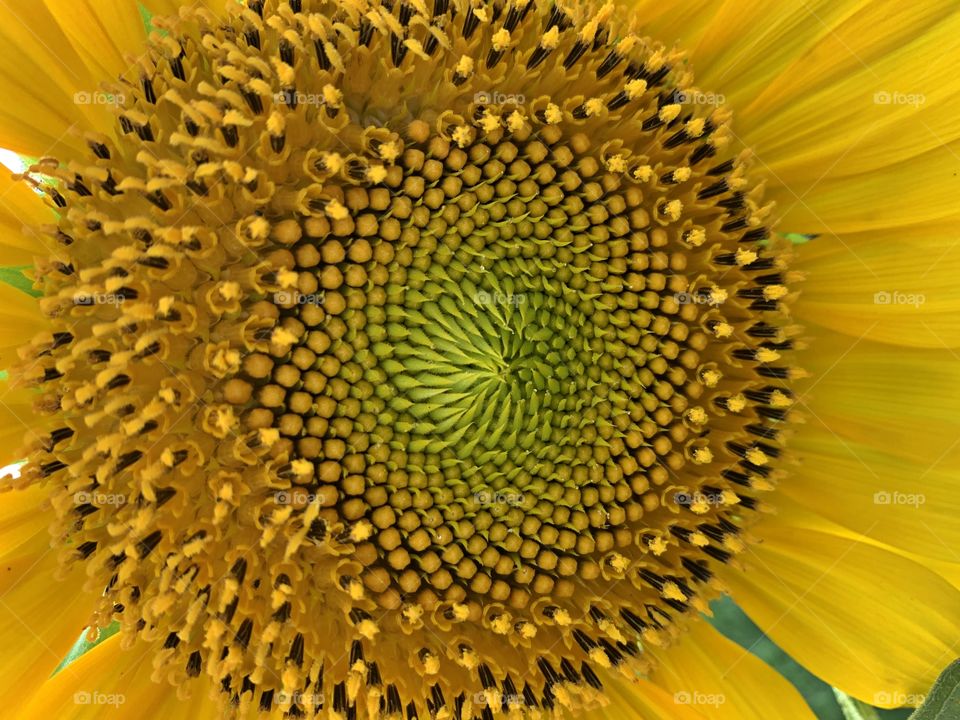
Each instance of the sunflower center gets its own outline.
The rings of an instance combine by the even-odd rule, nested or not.
[[[308,716],[329,708],[340,717],[491,717],[589,706],[602,698],[602,676],[615,667],[631,677],[650,666],[648,646],[665,644],[714,593],[712,567],[742,549],[741,530],[774,480],[794,371],[779,361],[794,333],[783,308],[788,276],[763,224],[767,214],[740,158],[727,158],[729,112],[682,105],[693,81],[678,55],[641,36],[610,6],[504,3],[251,2],[220,19],[201,9],[163,22],[138,77],[125,78],[117,139],[90,134],[91,158],[34,165],[29,176],[63,212],[59,226],[44,228],[67,256],[40,267],[43,306],[55,328],[26,347],[20,380],[41,385],[49,433],[31,445],[30,481],[49,486],[68,563],[87,562],[95,625],[119,619],[126,634],[163,642],[157,665],[176,684],[205,672],[232,703]]]

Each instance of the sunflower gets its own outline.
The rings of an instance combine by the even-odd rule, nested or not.
[[[700,617],[726,591],[789,655],[845,693],[886,708],[917,700],[949,659],[959,616],[954,432],[959,335],[953,277],[959,132],[954,100],[959,12],[951,0],[908,7],[884,1],[550,3],[539,0],[251,0],[235,2],[48,1],[2,6],[0,144],[24,160],[1,185],[4,461],[27,460],[0,497],[4,666],[0,695],[14,717],[117,717],[524,718],[808,718],[814,715],[791,684]],[[81,631],[94,648],[67,658]]]

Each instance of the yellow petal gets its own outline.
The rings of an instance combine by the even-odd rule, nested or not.
[[[955,175],[960,149],[960,141],[954,141],[903,162],[852,177],[836,177],[824,167],[824,178],[812,184],[793,183],[787,174],[780,179],[781,187],[767,195],[777,202],[780,215],[780,227],[794,232],[839,234],[897,230],[909,242],[911,226],[955,224],[957,216],[956,196],[960,188],[960,176]],[[908,126],[902,132],[912,132]]]
[[[746,109],[757,96],[802,59],[819,42],[863,4],[862,0],[783,0],[777,3],[766,0],[726,0],[709,6],[713,13],[702,32],[696,38],[684,38],[688,43],[698,86],[703,90],[722,93],[728,107],[735,112],[737,126],[754,127],[761,121],[746,114]]]
[[[949,562],[942,561],[909,554],[910,553],[900,553],[922,564],[940,575],[953,585],[953,587],[960,589],[960,553]]]
[[[0,468],[23,459],[23,450],[29,440],[35,439],[42,433],[36,426],[36,418],[33,406],[35,393],[31,390],[22,388],[10,389],[9,381],[5,380],[0,383]]]
[[[918,697],[927,690],[941,669],[956,655],[953,646],[960,617],[960,594],[943,578],[919,564],[875,545],[820,531],[793,522],[788,505],[783,505],[780,516],[766,520],[754,532],[764,540],[742,557],[748,566],[745,572],[726,568],[720,572],[737,602],[771,639],[818,677],[858,699],[886,707],[894,707],[897,698]]]
[[[45,205],[43,201],[26,183],[13,180],[9,172],[4,168],[0,168],[0,265],[28,265],[33,263],[35,256],[46,255],[55,248],[47,246],[33,234],[25,231],[25,226],[44,224],[56,222],[56,215]]]
[[[131,0],[77,0],[68,4],[55,0],[43,0],[44,4],[65,33],[78,53],[82,56],[92,70],[99,72],[106,79],[111,79],[129,69],[132,65],[123,58],[125,54],[137,55],[142,52],[146,36],[142,17],[136,3]]]
[[[768,720],[777,716],[794,720],[814,720],[814,716],[797,690],[778,673],[750,652],[726,638],[703,619],[696,619],[675,645],[656,653],[660,662],[650,681],[663,688],[672,696],[678,706],[690,706],[709,720]]]
[[[797,387],[804,407],[810,417],[791,444],[813,438],[819,443],[832,440],[838,448],[845,442],[872,447],[918,464],[918,473],[930,468],[939,457],[943,460],[957,441],[956,426],[960,404],[960,360],[949,350],[898,348],[825,330],[814,331],[810,349],[802,355],[804,366],[812,376]]]
[[[696,42],[709,27],[718,10],[719,3],[715,0],[676,0],[676,2],[665,3],[654,0],[635,0],[628,5],[637,15],[643,18],[642,33],[669,46],[676,41],[680,48],[689,52],[695,48]],[[699,74],[703,68],[695,68]]]
[[[94,125],[103,128],[113,128],[112,120],[104,106],[76,104],[74,93],[97,90],[99,84],[54,18],[41,2],[0,4],[0,38],[4,51],[0,56],[0,133],[0,146],[31,156],[59,155],[84,146],[75,133],[75,127]]]
[[[819,237],[798,247],[795,268],[807,273],[794,312],[799,321],[829,328],[857,338],[877,340],[896,345],[929,348],[960,348],[960,297],[956,289],[956,277],[960,262],[960,247],[953,232],[945,230],[910,231],[902,230]]]
[[[9,369],[18,359],[16,350],[44,327],[45,321],[40,314],[36,299],[19,290],[0,282],[0,369]],[[21,459],[27,436],[38,432],[36,415],[33,406],[37,391],[26,387],[12,387],[8,378],[0,381],[0,467]]]
[[[782,177],[802,196],[800,183],[814,184],[828,172],[831,179],[860,174],[905,162],[960,136],[960,118],[955,111],[959,92],[953,55],[942,49],[960,33],[960,12],[953,0],[944,0],[908,5],[891,0],[869,2],[825,3],[822,9],[809,8],[804,21],[813,31],[790,39],[793,55],[787,67],[779,68],[769,84],[734,107],[738,134],[749,139],[768,167],[772,178]],[[768,60],[758,59],[758,74],[763,74]],[[792,199],[784,195],[784,204]]]
[[[14,350],[29,340],[47,325],[40,311],[37,299],[22,291],[4,283],[0,283],[0,368],[7,369],[18,359]]]
[[[796,479],[781,484],[781,495],[856,532],[868,535],[897,549],[944,561],[957,561],[960,542],[960,479],[956,468],[960,465],[960,450],[951,447],[945,455],[931,457],[920,461],[908,460],[870,445],[843,440],[813,419],[810,428],[804,428],[791,447],[800,457],[800,465],[795,469]]]
[[[703,714],[694,705],[678,703],[674,695],[650,681],[639,679],[632,683],[619,676],[610,675],[603,678],[604,689],[610,701],[606,707],[584,714],[584,720],[623,720],[637,718],[644,720],[707,720],[708,716]]]
[[[36,487],[27,490],[0,492],[0,629],[0,646],[3,650],[0,678],[0,705],[8,717],[36,717],[19,712],[64,658],[87,624],[92,604],[90,597],[81,592],[82,574],[74,575],[69,582],[59,582],[52,578],[58,564],[55,551],[51,549],[47,526],[47,516],[40,506],[46,493]]]
[[[119,720],[150,718],[182,718],[213,719],[221,717],[216,705],[207,695],[210,686],[205,682],[191,683],[192,697],[180,701],[175,687],[150,681],[152,650],[137,645],[130,651],[120,650],[119,636],[114,636],[83,655],[45,683],[26,703],[22,717],[35,718],[69,718],[73,720],[98,720],[107,717]]]
[[[132,79],[139,83],[139,72],[130,61],[143,55],[145,51],[147,34],[140,8],[141,3],[136,0],[78,0],[68,3],[57,0],[43,0],[44,4],[69,38],[77,53],[81,55],[90,67],[105,80],[112,79],[133,70]],[[206,3],[182,3],[175,0],[149,0],[142,4],[152,16],[177,16],[179,6],[186,4],[194,5]]]
[[[892,0],[724,0],[704,4],[691,0],[667,4],[644,0],[634,4],[644,21],[644,31],[669,44],[675,41],[689,53],[697,87],[709,103],[722,103],[734,113],[734,131],[741,143],[756,151],[756,174],[767,181],[767,199],[776,201],[784,229],[797,232],[844,233],[941,220],[954,215],[958,180],[953,173],[960,150],[960,117],[955,110],[960,99],[960,81],[955,72],[954,54],[947,51],[960,30],[960,11],[952,0],[907,4]]]

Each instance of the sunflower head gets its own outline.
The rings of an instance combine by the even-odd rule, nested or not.
[[[119,619],[124,633],[156,644],[156,673],[176,684],[206,674],[233,705],[311,716],[328,709],[333,717],[532,717],[592,705],[602,697],[603,675],[617,668],[630,678],[650,668],[647,647],[668,643],[716,591],[712,568],[740,551],[760,493],[773,487],[792,395],[783,385],[796,374],[783,358],[797,333],[783,309],[792,277],[765,224],[769,211],[747,178],[747,156],[731,151],[730,112],[687,104],[695,89],[682,55],[638,34],[632,17],[598,3],[251,0],[220,17],[200,8],[159,20],[147,51],[119,82],[116,133],[87,136],[88,156],[38,160],[26,176],[61,213],[58,224],[37,229],[57,244],[57,256],[40,268],[41,305],[53,328],[24,348],[18,381],[39,386],[46,429],[31,440],[25,482],[48,487],[65,564],[85,563],[97,627]]]

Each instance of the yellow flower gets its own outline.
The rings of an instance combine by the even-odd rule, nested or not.
[[[276,0],[233,2],[49,0],[0,8],[0,145],[29,159],[23,173],[0,180],[0,255],[5,266],[30,266],[39,298],[2,284],[3,461],[28,460],[0,498],[0,626],[5,650],[0,699],[15,717],[175,716],[466,717],[809,718],[812,712],[785,679],[699,618],[726,591],[772,639],[812,672],[854,697],[889,708],[918,699],[949,658],[958,621],[955,416],[959,332],[953,258],[960,140],[955,72],[960,14],[951,0],[904,8],[892,0],[581,3],[454,1]],[[121,631],[53,674],[84,627],[92,637],[117,621]],[[793,247],[784,233],[818,237]]]

